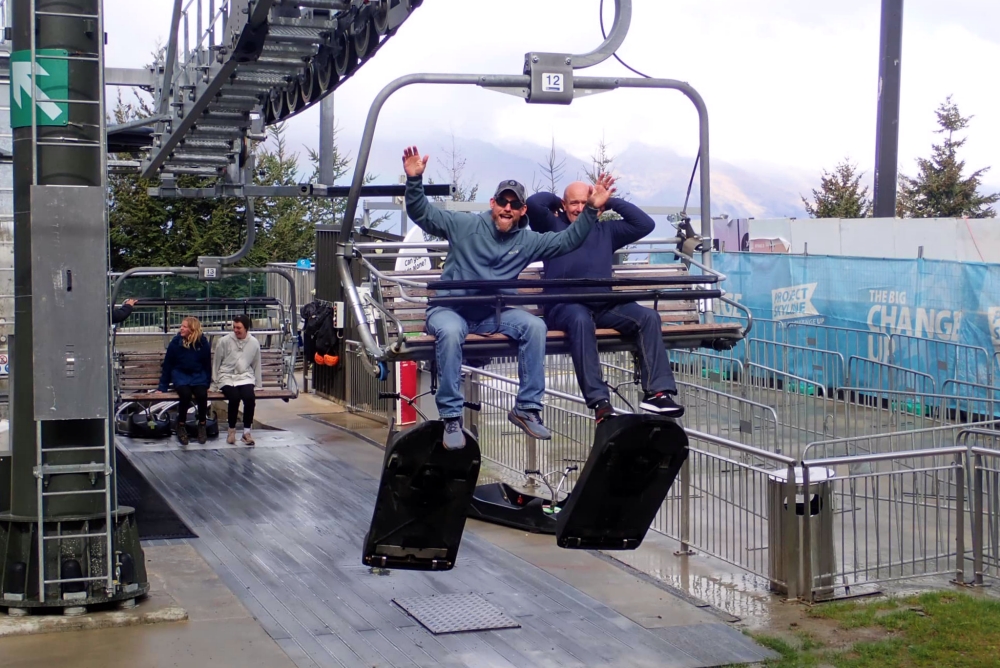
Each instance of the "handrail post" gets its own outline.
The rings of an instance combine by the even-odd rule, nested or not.
[[[469,402],[476,403],[480,403],[480,397],[479,374],[475,371],[470,371],[467,375],[467,385],[466,394]],[[479,437],[478,425],[479,427],[479,415],[477,410],[468,409],[468,423],[470,431],[475,430],[474,432],[478,441]]]
[[[964,568],[965,560],[965,477],[965,463],[971,453],[967,451],[966,453],[955,453],[956,494],[956,507],[955,511],[956,523],[956,569],[955,584],[965,584]]]
[[[525,470],[538,470],[537,457],[537,440],[533,437],[527,437],[526,452],[526,461]],[[532,489],[538,487],[539,483],[534,476],[529,475],[525,486]],[[557,501],[553,498],[553,502]]]
[[[984,579],[984,523],[983,519],[984,507],[984,474],[982,466],[982,454],[975,453],[974,459],[970,459],[974,466],[973,475],[973,509],[974,514],[972,526],[972,533],[974,568],[974,584],[982,586]]]
[[[689,456],[682,466],[680,474],[681,482],[681,487],[680,548],[675,554],[675,556],[691,556],[695,554],[694,550],[691,547],[691,537],[690,533],[691,521],[691,496],[690,492],[691,482],[691,470],[690,472],[691,460]]]
[[[802,469],[802,479],[803,511],[800,522],[802,529],[801,551],[800,558],[802,578],[802,593],[804,593],[806,602],[810,603],[814,602],[814,591],[812,555],[812,525],[810,513],[811,502],[810,495],[810,484],[809,467],[803,462]],[[797,497],[793,497],[791,504],[797,516]]]

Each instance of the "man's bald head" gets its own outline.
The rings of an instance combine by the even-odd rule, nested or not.
[[[593,189],[591,185],[585,182],[579,181],[568,184],[565,189],[562,204],[568,220],[571,224],[577,219],[582,212]]]

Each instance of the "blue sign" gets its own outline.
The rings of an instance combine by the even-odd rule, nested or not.
[[[948,378],[984,384],[989,380],[995,351],[1000,351],[1000,265],[919,259],[895,259],[739,253],[715,253],[712,267],[728,276],[722,287],[737,301],[751,309],[755,317],[766,320],[752,337],[771,338],[809,331],[809,325],[860,330],[871,335],[827,338],[846,360],[853,356],[923,371],[935,377],[938,393]],[[815,339],[790,337],[782,342],[801,346],[815,345]],[[722,315],[739,316],[739,312],[723,304]]]
[[[296,261],[296,267],[302,269],[308,269],[312,268],[312,264],[310,259],[306,258],[303,258]]]

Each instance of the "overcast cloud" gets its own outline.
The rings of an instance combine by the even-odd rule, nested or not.
[[[711,118],[711,156],[748,170],[816,174],[848,155],[870,174],[874,165],[880,0],[805,2],[794,0],[634,0],[632,28],[618,55],[646,74],[688,81],[705,97]],[[697,148],[696,114],[683,95],[666,91],[620,91],[576,101],[569,107],[530,106],[516,98],[472,88],[411,87],[392,97],[381,115],[375,151],[399,147],[410,137],[445,136],[483,140],[500,146],[530,143],[547,146],[551,138],[569,153],[586,160],[602,135],[618,153],[639,142],[693,157]],[[510,0],[500,3],[477,0],[426,0],[383,49],[335,94],[341,146],[354,156],[371,99],[391,79],[413,72],[518,73],[527,50],[584,53],[599,44],[598,0]],[[928,155],[935,125],[934,109],[951,93],[964,115],[974,115],[964,156],[970,169],[995,164],[1000,156],[1000,88],[995,84],[1000,55],[1000,3],[995,0],[905,0],[899,170],[913,174],[915,157]],[[106,0],[109,65],[138,67],[148,61],[155,44],[166,42],[172,0]],[[288,124],[291,146],[316,145],[318,113],[310,110]],[[594,75],[629,75],[617,62],[610,61],[583,73]],[[1000,185],[1000,165],[986,180]],[[606,1],[606,22],[610,25],[612,1]]]

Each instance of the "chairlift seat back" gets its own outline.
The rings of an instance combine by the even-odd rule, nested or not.
[[[649,414],[630,414],[609,418],[597,426],[592,450],[568,501],[558,515],[556,532],[559,547],[582,549],[635,549],[640,545],[688,455],[688,439],[682,428],[673,419]]]
[[[443,447],[444,423],[437,420],[421,423],[394,436],[387,445],[384,466],[370,528],[364,540],[363,563],[367,566],[416,570],[450,570],[454,566],[464,529],[466,517],[479,474],[481,456],[478,440],[467,431],[464,449],[449,451]]]

